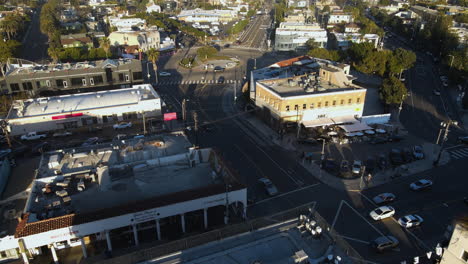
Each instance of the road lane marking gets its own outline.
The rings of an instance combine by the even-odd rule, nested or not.
[[[368,245],[369,244],[371,244],[367,241],[366,241],[358,239],[345,236],[341,235],[338,235],[341,237],[345,239],[361,243]]]
[[[382,236],[384,236],[384,234],[377,228],[372,224],[363,216],[352,206],[345,201],[346,200],[341,200],[340,204],[334,219],[331,226],[331,229],[334,229],[334,225],[335,225],[337,220],[343,204],[346,204],[349,208],[355,212],[355,214],[362,218],[365,222],[373,228],[376,232]]]
[[[267,198],[259,201],[253,204],[249,205],[247,207],[260,204],[268,201],[282,197],[286,195],[287,195],[307,189],[320,185],[322,183],[317,183],[310,185],[294,190],[277,195],[273,197]]]

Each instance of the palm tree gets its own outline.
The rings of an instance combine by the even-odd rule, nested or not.
[[[106,58],[108,58],[108,54],[110,50],[111,45],[110,41],[108,37],[104,37],[100,39],[99,42],[100,47],[103,48],[106,54]]]
[[[54,64],[57,63],[57,62],[59,58],[60,50],[59,48],[49,47],[48,50],[48,54],[52,59]]]
[[[151,61],[153,65],[153,67],[156,77],[155,77],[157,81],[157,65],[156,63],[159,57],[159,51],[154,48],[150,48],[152,49],[147,50],[146,55],[147,55],[147,59]]]
[[[13,35],[20,29],[20,23],[16,20],[14,16],[10,15],[6,17],[5,18],[2,22],[1,21],[0,27],[3,31],[7,33],[7,37],[9,41]]]

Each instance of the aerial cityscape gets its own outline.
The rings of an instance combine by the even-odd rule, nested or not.
[[[129,263],[150,264],[281,264],[285,263],[384,264],[468,264],[468,7],[466,0],[20,0],[0,0],[0,263],[53,264]]]

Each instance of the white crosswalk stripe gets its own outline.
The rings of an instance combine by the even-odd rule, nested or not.
[[[458,149],[449,151],[452,158],[456,159],[460,159],[468,157],[468,148],[461,148],[463,149]]]

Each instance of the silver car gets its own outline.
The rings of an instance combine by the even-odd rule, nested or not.
[[[381,193],[373,198],[373,201],[378,205],[385,204],[394,201],[396,197],[394,194],[390,193]]]
[[[423,220],[423,218],[418,215],[414,214],[410,214],[412,215],[407,215],[402,217],[398,219],[398,223],[403,227],[407,228],[419,226],[422,224]]]
[[[260,182],[263,184],[267,192],[270,196],[274,196],[278,194],[278,190],[274,184],[268,179],[266,178],[260,178],[259,181]]]

